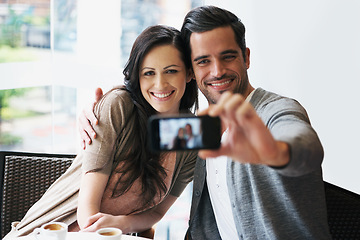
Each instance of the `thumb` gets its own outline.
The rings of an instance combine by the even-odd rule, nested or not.
[[[221,156],[226,155],[227,151],[225,146],[222,144],[220,148],[215,150],[201,150],[198,152],[198,156],[203,159],[209,158],[213,158]]]

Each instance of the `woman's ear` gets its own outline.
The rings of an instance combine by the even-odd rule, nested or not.
[[[187,75],[186,83],[188,83],[192,80],[195,80],[195,76],[192,69],[189,69]]]

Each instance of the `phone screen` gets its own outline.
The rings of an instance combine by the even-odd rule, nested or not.
[[[149,127],[150,129],[150,137],[152,149],[156,151],[175,151],[182,150],[205,149],[217,149],[220,145],[220,119],[216,117],[202,116],[198,117],[191,115],[184,115],[186,116],[172,117],[164,117],[156,116],[151,118]]]

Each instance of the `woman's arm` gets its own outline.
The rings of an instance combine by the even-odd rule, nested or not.
[[[89,172],[87,173],[83,173],[79,194],[77,214],[77,219],[80,229],[83,229],[87,227],[92,224],[90,217],[97,213],[99,214],[101,201],[108,181],[109,175],[99,172]]]
[[[116,227],[121,229],[125,234],[133,232],[141,232],[151,228],[159,221],[160,221],[165,214],[172,205],[176,201],[177,197],[169,195],[160,204],[153,208],[144,212],[138,214],[130,215],[125,216],[125,215],[114,216],[109,214],[97,213],[89,218],[89,222],[93,224],[81,230],[87,232],[92,232],[104,227]]]

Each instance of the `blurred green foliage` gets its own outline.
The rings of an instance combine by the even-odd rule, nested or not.
[[[29,90],[29,88],[20,88],[18,89],[12,89],[0,90],[0,144],[3,145],[12,145],[18,143],[22,141],[21,137],[15,136],[9,133],[3,132],[1,126],[2,122],[4,118],[3,114],[4,110],[8,108],[10,98],[16,96],[21,96],[25,94],[25,92]],[[8,114],[7,119],[11,118],[10,114],[9,116]]]
[[[34,16],[33,13],[34,8],[30,5],[24,12],[18,13],[14,10],[12,4],[8,4],[8,14],[5,21],[0,25],[0,46],[4,45],[9,46],[13,48],[19,47],[21,46],[22,36],[23,29],[30,25],[37,26],[43,26],[50,25],[50,16],[44,17]]]
[[[0,145],[12,145],[17,144],[22,142],[22,138],[18,136],[13,135],[8,133],[1,133],[0,131]]]
[[[20,48],[22,47],[17,48],[13,48],[9,46],[3,45],[4,46],[0,46],[0,63],[13,62],[18,62],[33,61],[37,59],[37,56],[32,49],[26,48]]]

